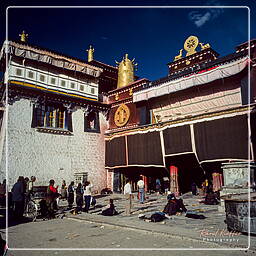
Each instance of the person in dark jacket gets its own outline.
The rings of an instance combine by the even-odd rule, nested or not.
[[[74,185],[74,181],[72,181],[68,187],[68,207],[71,208],[72,208],[74,201],[74,191],[75,193]]]
[[[76,189],[76,199],[77,211],[82,211],[83,201],[83,188],[81,183],[79,183]]]
[[[191,185],[191,190],[193,195],[197,195],[197,186],[195,182],[194,181]]]
[[[113,216],[118,214],[118,213],[115,209],[115,207],[113,203],[113,199],[110,199],[109,203],[106,208],[102,210],[102,215],[107,216]]]
[[[217,197],[217,194],[213,192],[212,188],[210,185],[209,188],[205,197],[205,200],[202,202],[208,205],[215,205],[219,204],[219,201]]]
[[[181,199],[177,199],[174,194],[171,194],[167,196],[168,202],[163,211],[165,213],[168,215],[174,215],[178,213],[186,212],[187,210],[183,203],[183,200]]]
[[[20,176],[17,181],[14,185],[11,191],[12,191],[12,198],[14,209],[14,215],[16,219],[20,219],[23,217],[24,209],[24,196],[25,192],[24,187],[25,189],[24,182],[24,177],[22,176]]]

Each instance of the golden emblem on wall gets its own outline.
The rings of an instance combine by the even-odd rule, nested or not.
[[[191,36],[187,38],[184,44],[184,48],[187,52],[186,56],[192,55],[192,54],[196,53],[195,49],[196,49],[199,43],[199,41],[197,37],[195,36]]]
[[[114,116],[114,121],[117,126],[120,127],[124,126],[128,121],[130,116],[130,109],[125,104],[121,104],[117,109]]]

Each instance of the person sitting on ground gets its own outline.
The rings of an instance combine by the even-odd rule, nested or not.
[[[178,213],[179,214],[183,212],[186,212],[187,210],[183,203],[183,200],[181,199],[177,199],[173,193],[172,193],[167,196],[167,198],[168,202],[165,207],[163,211],[165,213],[170,216],[170,215],[174,215]]]
[[[113,203],[113,199],[110,199],[109,204],[105,207],[107,208],[103,209],[101,214],[105,216],[113,216],[118,214],[118,213],[115,209],[115,207]]]
[[[211,187],[210,187],[207,192],[206,197],[205,195],[205,200],[201,202],[208,205],[215,205],[219,204],[219,202],[217,198],[217,194],[214,193]]]

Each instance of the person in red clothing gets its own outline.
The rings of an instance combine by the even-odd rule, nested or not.
[[[49,185],[47,189],[47,196],[46,201],[48,209],[48,213],[49,217],[50,218],[54,217],[54,211],[56,207],[56,199],[58,196],[58,191],[57,193],[58,185],[55,189],[54,185],[55,181],[54,180],[50,180],[49,183]]]

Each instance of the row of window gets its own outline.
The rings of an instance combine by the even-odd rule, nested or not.
[[[31,127],[35,128],[37,127],[46,128],[59,129],[63,129],[67,130],[71,132],[73,131],[72,118],[72,113],[68,112],[66,108],[61,105],[53,104],[41,104],[41,105],[33,107],[33,114]],[[84,131],[87,132],[96,132],[96,133],[100,132],[99,113],[96,111],[91,111],[88,115],[84,115]]]
[[[31,79],[35,79],[36,73],[37,72],[29,71],[31,70],[27,71],[27,77]],[[39,74],[39,81],[44,83],[45,81],[46,83],[47,76],[42,74]],[[49,82],[52,85],[56,85],[57,83],[57,78],[53,77],[50,77]],[[16,75],[19,76],[23,76],[23,70],[20,68],[16,68]],[[60,86],[63,87],[67,87],[68,83],[67,81],[60,79]],[[70,88],[72,89],[77,89],[76,82],[70,82]],[[79,84],[79,86],[78,90],[83,91],[85,91],[85,85],[81,84]],[[93,94],[95,94],[96,93],[95,88],[90,87],[90,93]]]

